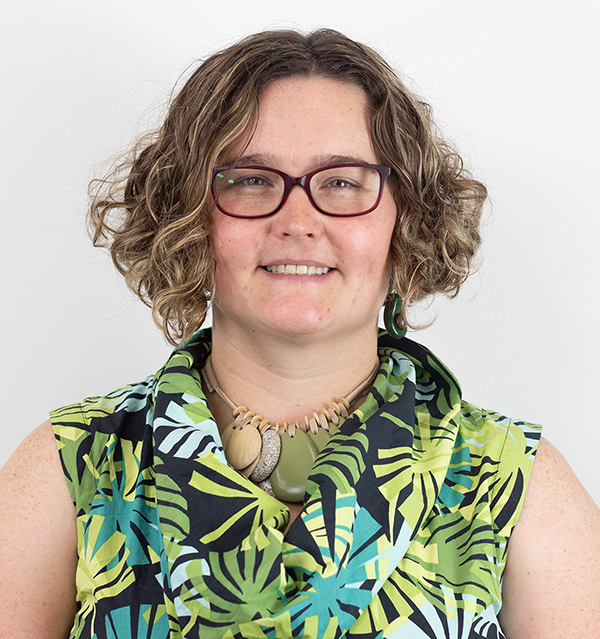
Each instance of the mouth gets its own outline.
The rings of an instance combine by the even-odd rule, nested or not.
[[[280,265],[275,265],[263,266],[262,268],[268,272],[283,275],[307,275],[309,276],[324,275],[331,271],[331,267],[322,267],[310,265],[278,264]]]

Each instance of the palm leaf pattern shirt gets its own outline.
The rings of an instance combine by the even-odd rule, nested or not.
[[[291,637],[338,639],[502,638],[496,617],[501,605],[501,582],[509,538],[517,520],[540,435],[539,426],[510,419],[462,401],[459,385],[447,368],[425,348],[405,338],[398,341],[381,332],[379,339],[380,370],[368,398],[345,422],[316,460],[307,485],[303,511],[284,536],[290,514],[287,508],[227,465],[218,431],[201,388],[200,371],[211,349],[211,330],[198,332],[182,349],[175,350],[163,368],[143,382],[51,412],[64,472],[77,512],[78,537],[77,596],[79,606],[70,639],[283,639]]]

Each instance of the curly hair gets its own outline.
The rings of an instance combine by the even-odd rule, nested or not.
[[[392,240],[390,289],[404,298],[403,321],[407,324],[406,309],[409,304],[437,292],[455,296],[471,270],[480,243],[479,222],[487,190],[466,171],[459,155],[438,133],[428,105],[410,92],[386,61],[372,49],[330,29],[320,29],[306,35],[289,29],[256,33],[211,56],[201,63],[173,100],[161,129],[141,139],[129,154],[105,179],[91,181],[88,223],[94,245],[109,247],[113,262],[130,287],[152,310],[154,320],[174,346],[187,339],[203,323],[213,291],[213,263],[210,245],[211,174],[221,155],[249,132],[256,123],[260,93],[270,83],[293,76],[322,77],[359,86],[365,93],[372,110],[370,126],[373,144],[380,161],[392,168],[398,214]]]

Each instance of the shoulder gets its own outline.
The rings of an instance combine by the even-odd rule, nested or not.
[[[489,497],[490,513],[498,539],[499,548],[504,556],[506,543],[516,525],[532,470],[541,435],[541,426],[526,421],[513,419],[495,411],[486,410],[463,401],[461,407],[461,418],[457,441],[458,450],[468,446],[474,468],[483,484],[489,489]]]
[[[147,413],[153,400],[154,377],[152,376],[141,382],[121,387],[106,395],[89,397],[78,403],[61,407],[50,412],[51,423],[58,443],[58,448],[64,467],[68,465],[70,460],[89,456],[93,464],[100,459],[102,450],[113,440],[125,439],[132,441],[143,441],[148,435]],[[66,475],[73,479],[71,472]]]
[[[578,480],[562,455],[546,440],[542,438],[531,474],[521,514],[510,541],[503,587],[503,606],[499,620],[508,639],[527,639],[541,636],[546,639],[576,637],[580,639],[599,637],[600,629],[600,511]]]
[[[51,411],[50,415],[59,455],[64,471],[64,478],[79,517],[89,514],[92,502],[97,492],[112,475],[114,464],[126,463],[129,471],[141,465],[145,468],[152,465],[153,429],[149,418],[152,402],[152,378],[142,382],[122,387],[104,396],[89,397],[81,402]]]
[[[47,420],[30,434],[21,444],[6,464],[0,471],[0,496],[4,499],[8,499],[16,493],[29,499],[32,504],[41,507],[62,493],[68,495],[61,467],[54,433],[51,422]],[[36,492],[26,489],[38,488]],[[0,515],[4,514],[4,510],[0,508]]]
[[[51,424],[47,420],[27,438],[0,471],[0,563],[4,575],[0,583],[0,616],[3,620],[0,637],[24,636],[31,637],[65,637],[75,615],[75,578],[77,541],[75,512],[64,477]]]

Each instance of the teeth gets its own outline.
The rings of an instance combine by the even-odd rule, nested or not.
[[[328,273],[331,269],[328,267],[319,267],[302,265],[283,264],[279,265],[268,266],[264,267],[267,271],[278,274],[293,275],[322,275]]]

